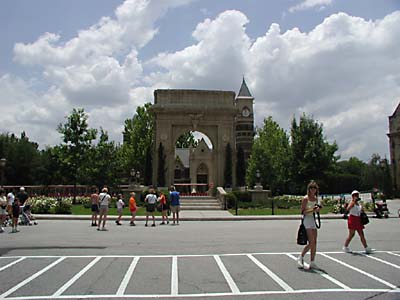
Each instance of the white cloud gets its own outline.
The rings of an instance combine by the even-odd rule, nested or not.
[[[327,6],[332,4],[333,0],[305,0],[300,3],[296,5],[289,8],[289,12],[293,13],[293,12],[297,11],[306,10],[317,7],[321,10],[325,8]]]
[[[162,53],[149,62],[162,67],[164,71],[151,74],[147,79],[148,83],[153,83],[160,87],[189,88],[212,89],[231,89],[232,85],[232,81],[242,77],[245,71],[246,58],[250,44],[250,40],[245,31],[245,26],[248,22],[247,18],[243,13],[236,11],[225,11],[218,16],[215,20],[207,19],[198,25],[192,34],[197,43],[180,51],[173,53]]]
[[[191,45],[174,53],[163,52],[146,62],[141,62],[137,57],[157,31],[156,20],[162,17],[170,6],[183,5],[186,1],[127,1],[117,9],[115,19],[104,18],[95,25],[81,32],[73,39],[62,43],[60,35],[45,33],[32,44],[16,44],[15,49],[15,60],[24,65],[35,65],[43,68],[43,76],[50,88],[40,94],[33,84],[7,75],[0,78],[0,91],[3,103],[7,103],[5,99],[18,99],[18,105],[12,104],[5,110],[7,117],[0,121],[1,128],[29,129],[32,133],[31,138],[41,143],[53,139],[53,145],[60,140],[54,138],[56,125],[75,107],[84,107],[90,116],[89,121],[92,127],[102,127],[109,132],[111,138],[120,141],[124,120],[133,116],[137,106],[153,100],[153,89],[160,88],[238,90],[243,74],[255,99],[255,111],[257,124],[270,115],[284,128],[288,130],[291,118],[305,112],[324,124],[324,132],[330,141],[337,140],[342,158],[356,156],[366,160],[375,152],[382,154],[389,152],[386,134],[388,130],[388,116],[392,114],[400,99],[400,56],[400,12],[393,13],[380,20],[373,21],[351,16],[344,13],[333,14],[309,32],[301,32],[297,27],[282,33],[279,24],[272,24],[266,33],[252,41],[246,33],[246,26],[251,21],[242,12],[231,10],[223,12],[214,19],[206,19],[193,28],[192,38],[196,41]],[[22,124],[14,115],[22,116],[26,120]],[[40,121],[48,123],[47,127],[38,125]],[[332,3],[318,1],[319,5],[328,5]],[[158,70],[147,73],[147,67]]]
[[[77,36],[65,42],[61,42],[61,36],[53,33],[45,33],[34,42],[30,44],[17,43],[14,48],[14,61],[24,65],[36,65],[43,68],[44,77],[50,85],[56,84],[68,101],[75,105],[100,105],[111,106],[126,103],[129,99],[129,90],[138,82],[143,72],[141,64],[137,57],[138,51],[150,41],[158,31],[154,23],[165,14],[169,8],[183,5],[193,0],[158,1],[142,0],[127,0],[116,9],[114,18],[104,17],[96,24],[87,29],[79,31]]]

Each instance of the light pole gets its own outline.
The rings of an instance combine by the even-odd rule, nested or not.
[[[141,174],[140,171],[136,171],[135,177],[136,175],[136,181],[139,186],[140,184],[140,178]]]
[[[4,176],[5,168],[7,160],[5,158],[1,158],[0,160],[1,176],[1,187],[3,187],[4,183]]]
[[[382,173],[382,188],[383,200],[385,201],[386,198],[385,193],[385,175],[386,163],[385,159],[381,159],[379,163]]]
[[[133,185],[135,182],[136,177],[135,179],[136,170],[133,168],[130,170],[131,182]]]

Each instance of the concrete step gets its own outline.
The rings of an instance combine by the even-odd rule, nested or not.
[[[195,210],[199,211],[212,210],[221,210],[221,208],[220,206],[216,207],[218,206],[181,206],[181,210]]]
[[[182,196],[184,197],[180,197],[181,207],[182,210],[198,210],[202,211],[213,210],[221,210],[221,206],[219,202],[216,198],[209,196]]]
[[[213,199],[207,200],[190,200],[184,199],[182,200],[181,198],[180,203],[185,203],[189,204],[194,203],[199,203],[208,204],[219,203],[218,200]]]

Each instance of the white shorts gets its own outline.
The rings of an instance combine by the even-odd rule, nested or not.
[[[4,209],[0,207],[0,215],[7,215],[7,211],[6,208]]]
[[[312,213],[311,214],[305,215],[304,220],[303,218],[303,223],[306,229],[317,229],[314,217]]]

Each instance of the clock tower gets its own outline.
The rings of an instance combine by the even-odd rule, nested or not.
[[[254,98],[251,94],[244,79],[244,77],[238,94],[235,100],[236,107],[238,108],[238,114],[236,118],[235,130],[236,138],[236,150],[242,149],[244,153],[245,165],[247,169],[248,156],[250,156],[253,143],[254,133],[254,119],[253,104]]]

